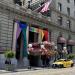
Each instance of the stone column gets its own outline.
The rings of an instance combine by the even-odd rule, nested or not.
[[[17,30],[17,27],[18,25],[15,21],[14,28],[13,39],[12,50],[15,51],[16,49],[16,36],[17,32],[16,34]]]
[[[15,22],[14,27],[13,40],[12,49],[15,53],[16,51],[16,40],[17,28],[18,25],[17,22]],[[17,66],[17,59],[15,58],[14,57],[13,61],[15,65],[15,69]]]

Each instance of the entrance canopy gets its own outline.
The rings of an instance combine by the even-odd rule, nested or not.
[[[70,40],[67,41],[67,45],[75,45],[75,41],[70,39]]]
[[[66,39],[63,37],[58,37],[57,42],[58,43],[65,44],[66,43]]]

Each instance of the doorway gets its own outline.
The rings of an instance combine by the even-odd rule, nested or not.
[[[37,55],[33,55],[29,54],[28,56],[29,60],[31,66],[38,66],[39,58],[39,56]],[[35,32],[29,31],[29,43],[37,43],[38,41],[38,39],[39,33]]]
[[[20,60],[20,57],[21,53],[20,55],[21,51],[21,45],[22,39],[21,41],[22,37],[22,32],[21,32],[17,40],[16,47],[16,59],[19,60]]]
[[[38,42],[38,36],[39,34],[38,33],[29,31],[29,43],[33,43]]]

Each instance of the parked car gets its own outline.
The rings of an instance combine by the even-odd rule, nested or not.
[[[52,68],[62,68],[73,67],[74,66],[74,62],[72,60],[68,59],[60,59],[56,61],[52,64]]]

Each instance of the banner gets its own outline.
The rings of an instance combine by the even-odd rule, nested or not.
[[[39,29],[37,28],[31,27],[30,26],[29,31],[39,33]]]
[[[17,30],[16,34],[16,38],[17,40],[21,32],[21,29],[18,23],[17,24]]]

